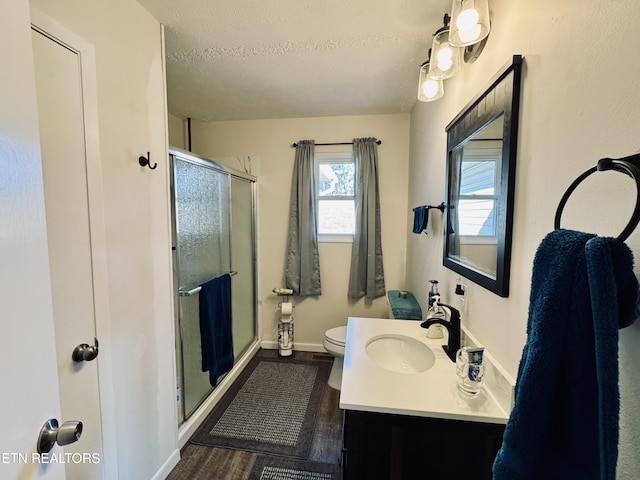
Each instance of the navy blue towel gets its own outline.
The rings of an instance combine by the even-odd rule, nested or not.
[[[201,345],[202,355],[202,372],[209,371],[211,385],[215,387],[219,376],[231,370],[234,362],[231,316],[231,278],[228,273],[203,284],[199,296]]]
[[[430,207],[426,206],[420,206],[413,209],[414,215],[413,229],[413,233],[419,234],[427,228],[429,211]]]
[[[638,282],[633,272],[633,255],[624,243],[617,244],[611,239],[575,231],[557,230],[548,234],[539,247],[534,258],[527,330],[527,337],[518,371],[514,407],[505,430],[503,442],[493,465],[493,480],[584,479],[615,480],[619,429],[618,329],[629,325],[638,318]]]

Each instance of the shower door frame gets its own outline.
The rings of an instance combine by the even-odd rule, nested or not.
[[[181,382],[180,388],[184,396],[184,373],[182,368],[184,364],[182,339],[181,332],[179,285],[179,263],[178,228],[176,220],[175,199],[174,157],[185,161],[229,175],[229,217],[230,233],[233,227],[232,208],[233,197],[231,189],[232,185],[232,177],[251,182],[251,223],[253,279],[251,283],[253,298],[253,314],[254,336],[253,340],[236,358],[233,369],[221,379],[217,386],[210,389],[200,403],[187,418],[183,403],[183,412],[178,412],[178,418],[182,419],[179,425],[179,443],[182,447],[233,382],[241,372],[260,347],[260,325],[257,290],[258,265],[257,258],[257,190],[257,177],[252,175],[220,164],[206,158],[178,148],[170,147],[169,152],[170,190],[172,237],[172,253],[174,293],[174,320],[176,327],[176,358],[180,357],[180,362],[176,362],[176,377],[180,374]],[[233,242],[231,241],[229,254],[232,261]]]

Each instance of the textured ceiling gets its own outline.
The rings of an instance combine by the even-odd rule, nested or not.
[[[451,0],[137,0],[165,26],[169,112],[179,117],[210,121],[398,113],[410,111],[415,102],[419,67],[426,58],[433,32],[442,25],[443,14],[451,9]]]

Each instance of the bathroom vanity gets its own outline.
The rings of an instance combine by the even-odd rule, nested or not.
[[[429,339],[418,321],[350,317],[348,323],[340,406],[344,411],[343,456],[343,480],[372,479],[491,479],[491,469],[495,455],[500,447],[511,404],[513,381],[503,376],[500,367],[493,364],[487,366],[485,386],[476,397],[468,397],[458,389],[455,365],[441,348],[447,339]],[[463,332],[464,343],[474,344],[467,332]]]

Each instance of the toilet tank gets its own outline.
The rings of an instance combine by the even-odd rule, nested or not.
[[[389,306],[389,318],[396,319],[403,319],[422,320],[422,312],[419,304],[411,292],[399,290],[391,290],[387,292],[387,302]]]

